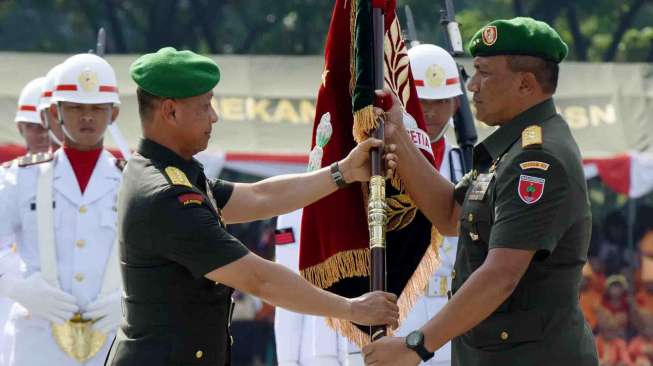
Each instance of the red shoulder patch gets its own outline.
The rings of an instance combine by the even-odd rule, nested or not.
[[[540,200],[541,196],[542,197],[545,184],[545,179],[526,175],[520,175],[520,179],[518,185],[518,194],[522,201],[528,204],[533,204]]]
[[[177,197],[179,201],[182,205],[195,204],[200,205],[203,203],[204,199],[202,195],[195,193],[185,193],[183,194],[182,194]]]
[[[278,245],[285,245],[295,243],[294,233],[292,228],[285,228],[283,229],[279,229],[275,230],[275,244]]]

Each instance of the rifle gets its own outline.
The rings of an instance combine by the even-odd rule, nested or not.
[[[131,152],[125,139],[115,121],[109,124],[108,129],[120,151],[123,156],[124,160],[128,161],[131,157]],[[98,30],[97,39],[95,53],[98,56],[104,58],[106,50],[106,33],[103,27]]]
[[[471,170],[472,164],[472,155],[474,146],[478,138],[475,128],[474,121],[466,91],[464,88],[469,77],[462,65],[458,63],[459,76],[463,90],[463,94],[458,97],[460,105],[454,116],[454,124],[457,142],[462,154],[462,159],[461,159],[463,174],[465,174]],[[453,0],[442,0],[441,15],[440,23],[442,26],[445,37],[445,48],[455,59],[455,57],[464,55],[463,45],[458,23],[455,20],[455,12]]]
[[[405,9],[406,22],[407,28],[407,45],[411,48],[416,46],[420,44],[420,42],[418,39],[417,32],[412,11],[409,5],[405,5],[404,9]]]

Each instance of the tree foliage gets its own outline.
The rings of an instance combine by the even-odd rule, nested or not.
[[[108,32],[107,51],[111,53],[138,53],[149,52],[168,45],[211,53],[279,54],[322,54],[334,0],[278,0],[270,1],[248,0],[0,0],[0,44],[3,50],[56,52],[76,52],[93,47],[96,30],[102,25]],[[546,21],[555,27],[570,46],[570,59],[585,61],[630,61],[653,62],[653,0],[454,0],[464,39],[468,39],[480,27],[493,19],[523,15]],[[415,15],[420,41],[440,43],[440,0],[399,0],[399,14],[403,24],[403,5],[410,5]]]

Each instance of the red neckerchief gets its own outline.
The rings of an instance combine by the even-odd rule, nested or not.
[[[437,141],[436,142],[431,144],[431,145],[433,152],[436,169],[440,170],[441,165],[444,159],[445,151],[446,149],[444,136]]]
[[[102,148],[86,151],[81,151],[64,145],[63,149],[70,162],[78,182],[80,190],[83,194],[88,183],[95,166],[102,151]]]

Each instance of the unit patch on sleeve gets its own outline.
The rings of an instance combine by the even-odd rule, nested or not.
[[[275,230],[275,244],[278,245],[283,245],[295,243],[294,233],[292,228],[288,226],[288,228],[279,229]]]
[[[195,193],[184,193],[186,194],[182,194],[177,197],[180,203],[185,206],[190,204],[194,204],[201,205],[204,200],[202,195]]]
[[[545,179],[526,175],[520,175],[518,186],[518,194],[522,201],[528,204],[533,204],[540,200],[541,196],[542,197],[545,184]]]

